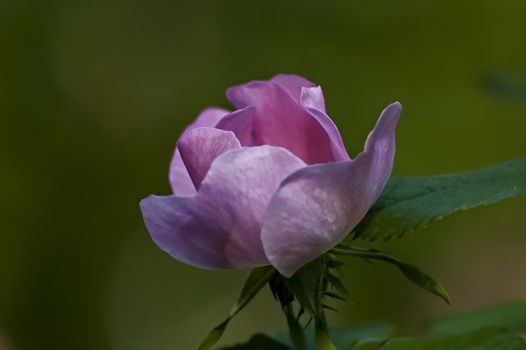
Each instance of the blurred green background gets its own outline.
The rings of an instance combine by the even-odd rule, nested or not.
[[[323,86],[329,113],[339,127],[351,155],[357,153],[382,108],[396,99],[404,104],[404,113],[398,129],[395,174],[415,175],[462,171],[526,155],[526,2],[522,0],[480,1],[385,0],[367,1],[311,1],[269,0],[264,2],[232,1],[132,1],[1,0],[0,5],[0,170],[2,227],[0,231],[0,349],[193,349],[211,327],[223,318],[236,297],[246,271],[209,272],[186,266],[171,259],[151,242],[138,209],[138,201],[150,193],[169,194],[167,171],[174,144],[183,127],[208,105],[228,106],[223,93],[227,87],[253,79],[266,79],[279,72],[299,74]],[[451,307],[408,283],[392,267],[352,260],[344,274],[356,306],[340,305],[341,313],[331,316],[332,324],[350,326],[378,320],[394,321],[406,333],[420,333],[419,323],[434,316],[526,297],[526,201],[523,197],[457,215],[399,241],[374,245],[416,265],[438,278],[451,293]],[[267,290],[228,328],[224,342],[241,341],[257,331],[273,332],[286,324]]]

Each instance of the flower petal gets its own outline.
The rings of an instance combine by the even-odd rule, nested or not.
[[[296,75],[290,74],[279,74],[275,76],[269,81],[276,83],[282,87],[298,102],[302,103],[302,90],[306,88],[316,88],[316,84],[309,81],[302,77]],[[323,94],[321,94],[321,99],[323,102]],[[319,90],[321,93],[321,88]],[[322,110],[325,111],[325,109]]]
[[[174,194],[184,196],[192,195],[196,193],[196,189],[186,169],[185,165],[177,148],[176,148],[170,164],[169,179]],[[222,118],[229,113],[227,110],[213,107],[214,108],[208,108],[202,111],[194,121],[194,122],[187,127],[183,132],[181,136],[187,132],[197,127],[215,127]]]
[[[309,164],[322,163],[349,159],[336,128],[328,116],[319,110],[303,108],[283,87],[275,83],[258,81],[232,88],[227,91],[229,98],[236,106],[244,108],[225,117],[218,123],[217,128],[233,131],[243,146],[254,146],[267,144],[286,148]],[[316,110],[316,116],[311,112]]]
[[[225,152],[214,160],[196,195],[188,197],[169,196],[165,197],[150,196],[140,202],[145,223],[153,239],[159,247],[178,260],[198,267],[216,269],[254,267],[268,264],[260,238],[262,220],[268,203],[284,178],[300,168],[305,167],[305,163],[285,149],[268,146],[236,149]]]
[[[182,159],[179,150],[176,148],[170,164],[169,176],[169,180],[172,190],[175,195],[182,196],[190,196],[196,194],[196,189],[190,177]]]
[[[319,109],[313,108],[307,108],[307,110],[313,118],[315,118],[317,121],[323,128],[331,141],[330,145],[334,159],[334,161],[342,161],[350,159],[345,147],[337,126],[334,123],[324,112]]]
[[[241,146],[233,132],[207,127],[197,127],[184,133],[177,143],[177,148],[185,165],[189,175],[196,189],[199,189],[201,183],[209,169],[211,164],[216,157],[225,152],[232,149],[240,148]]]
[[[230,88],[226,91],[227,99],[237,108],[243,108],[249,105],[257,104],[257,100],[266,99],[266,94],[264,90],[257,89],[259,86],[268,84],[269,83],[274,83],[284,89],[296,102],[300,103],[301,101],[302,88],[304,87],[311,88],[317,85],[299,76],[290,74],[278,74],[268,81],[254,81]]]
[[[183,133],[198,127],[215,127],[222,118],[231,112],[222,108],[214,107],[209,107],[200,112],[200,113],[197,117],[190,125],[186,127]]]
[[[290,276],[302,266],[333,247],[351,231],[365,215],[380,194],[391,173],[395,150],[394,133],[401,109],[400,103],[393,103],[383,111],[375,127],[368,137],[363,152],[354,160],[310,166],[299,170],[286,179],[272,199],[265,215],[262,228],[262,240],[267,259],[285,276]]]
[[[325,103],[322,90],[320,86],[315,87],[303,87],[301,90],[300,100],[301,104],[305,107],[312,108],[319,110],[325,113],[326,109],[325,108]]]

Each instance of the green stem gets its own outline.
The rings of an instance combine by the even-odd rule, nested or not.
[[[315,320],[315,336],[316,350],[337,350],[330,338],[327,322],[324,313],[322,309],[320,317]]]
[[[307,347],[305,339],[304,330],[302,326],[297,318],[294,314],[294,310],[291,302],[283,306],[283,310],[286,316],[287,322],[289,328],[289,332],[293,345],[294,350],[307,350]]]

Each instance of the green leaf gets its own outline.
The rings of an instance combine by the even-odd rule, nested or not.
[[[323,308],[326,310],[333,311],[333,312],[337,312],[339,311],[335,308],[327,304],[323,304]]]
[[[361,341],[356,343],[354,346],[349,349],[353,350],[380,350],[382,347],[383,343],[382,341],[372,340],[364,340],[366,341]]]
[[[285,281],[287,287],[304,310],[311,315],[314,319],[316,337],[315,341],[317,350],[336,350],[330,339],[326,322],[323,304],[324,295],[327,286],[326,277],[328,268],[327,264],[328,258],[326,255],[322,255],[304,266],[290,278]]]
[[[379,344],[387,339],[393,334],[395,329],[391,324],[383,323],[378,323],[365,326],[362,326],[350,329],[340,329],[342,328],[331,329],[331,336],[338,349],[344,350],[353,348],[353,345],[373,342]]]
[[[314,317],[319,317],[322,315],[323,281],[326,271],[326,259],[324,255],[305,265],[290,278],[285,280],[286,285],[300,305],[310,314]]]
[[[522,350],[526,349],[526,345],[522,339],[504,330],[500,329],[485,328],[465,334],[437,336],[425,338],[416,338],[408,337],[392,338],[382,345],[379,349],[386,350]]]
[[[436,333],[449,333],[449,334],[469,331],[483,327],[493,327],[504,328],[512,332],[526,332],[526,301],[514,301],[484,309],[467,312],[456,315],[447,316],[434,321],[428,325],[428,329]]]
[[[326,323],[324,319],[322,323],[321,320],[314,320],[319,322],[315,326],[315,338],[316,350],[337,350],[336,346],[333,344],[328,331],[326,328]]]
[[[340,279],[340,278],[332,274],[327,274],[327,278],[328,282],[331,286],[333,288],[341,294],[347,301],[349,297],[349,293],[347,289],[343,283]]]
[[[238,299],[232,308],[228,317],[220,324],[210,331],[210,332],[200,345],[198,349],[201,350],[209,350],[219,341],[223,334],[231,319],[245,307],[255,296],[270,280],[275,273],[275,269],[270,266],[264,266],[252,270],[245,283]]]
[[[347,298],[344,297],[337,293],[331,292],[324,292],[324,296],[334,299],[339,300],[345,302],[349,302]]]
[[[483,86],[488,92],[498,97],[522,103],[526,102],[526,77],[515,74],[505,74],[501,72],[487,72],[482,80]]]
[[[349,329],[345,328],[331,328],[330,332],[332,340],[337,349],[342,350],[350,349],[353,344],[360,343],[367,341],[375,341],[382,342],[389,338],[394,333],[395,329],[393,325],[386,323],[374,323],[372,324],[364,325],[353,327]],[[305,332],[309,350],[315,348],[315,335],[313,329],[309,329]],[[279,332],[274,338],[283,343],[288,345],[292,345],[287,333],[285,332]]]
[[[440,219],[459,210],[466,210],[477,206],[490,204],[506,198],[518,196],[526,193],[526,158],[523,158],[487,168],[460,174],[422,177],[395,177],[391,178],[382,194],[362,221],[356,228],[352,238],[372,241],[380,239],[388,240],[394,237],[401,237],[405,234]]]
[[[223,348],[222,350],[290,350],[291,348],[263,334],[256,334],[250,338],[250,340],[246,343],[232,346]]]
[[[331,251],[331,253],[358,257],[366,259],[378,260],[393,264],[401,271],[406,278],[420,287],[443,299],[445,302],[449,303],[449,296],[443,287],[433,278],[412,265],[402,262],[396,258],[386,253],[377,250],[354,247],[341,243],[336,248]]]

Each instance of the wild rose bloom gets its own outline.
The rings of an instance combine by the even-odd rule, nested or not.
[[[232,112],[217,108],[206,109],[184,131],[178,141],[170,170],[170,179],[173,195],[165,196],[151,195],[140,202],[145,223],[155,243],[174,258],[190,265],[210,269],[247,268],[271,264],[283,275],[289,277],[305,264],[332,248],[359,223],[380,194],[391,173],[395,148],[394,133],[401,109],[399,102],[389,105],[382,113],[376,125],[368,137],[363,151],[353,161],[349,158],[337,128],[326,113],[323,95],[320,87],[300,77],[292,75],[278,75],[267,81],[256,81],[227,89],[226,96],[236,110]]]

